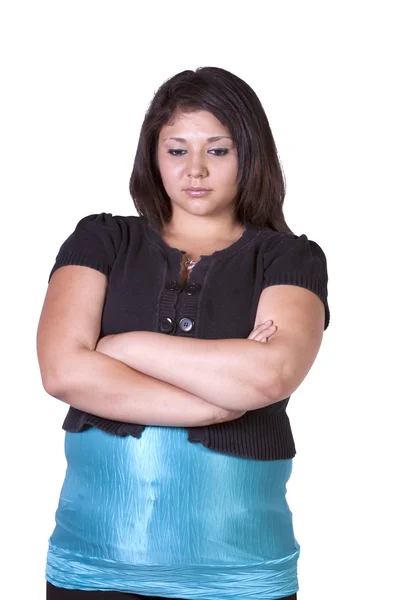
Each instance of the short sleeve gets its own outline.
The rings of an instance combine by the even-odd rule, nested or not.
[[[101,272],[108,277],[110,273],[121,243],[121,232],[119,224],[116,218],[109,213],[101,213],[86,216],[79,221],[75,229],[67,239],[62,244],[56,257],[54,265],[50,273],[48,281],[50,281],[52,275],[60,266],[73,265],[88,266]]]
[[[324,331],[328,327],[330,320],[330,311],[328,303],[328,281],[327,262],[324,252],[316,242],[309,240],[305,234],[298,236],[291,234],[283,234],[283,236],[271,249],[266,251],[264,255],[264,276],[263,289],[269,286],[283,284],[296,285],[308,289],[317,295],[323,303],[325,308],[325,320]]]

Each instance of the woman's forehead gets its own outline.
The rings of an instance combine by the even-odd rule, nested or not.
[[[230,136],[229,129],[220,122],[211,112],[202,110],[186,112],[180,111],[174,115],[172,119],[161,127],[160,133],[164,137],[173,136],[175,133],[177,137],[184,137],[183,133],[195,135],[204,135],[204,137]],[[182,132],[181,136],[178,135]]]

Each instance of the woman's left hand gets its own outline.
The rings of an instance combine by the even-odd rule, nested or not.
[[[268,320],[268,321],[260,324],[255,328],[251,332],[247,339],[252,339],[250,340],[258,341],[263,343],[267,342],[272,335],[277,331],[277,326],[274,325],[272,320]]]

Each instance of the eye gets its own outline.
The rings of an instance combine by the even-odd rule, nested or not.
[[[230,151],[226,148],[215,148],[211,150],[208,152],[215,153],[214,156],[224,156]]]
[[[185,150],[181,149],[169,149],[167,152],[173,156],[182,156],[183,153],[186,152]]]

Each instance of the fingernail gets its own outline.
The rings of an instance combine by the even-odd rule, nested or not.
[[[263,323],[266,325],[271,325],[272,324],[272,320],[269,320]]]

